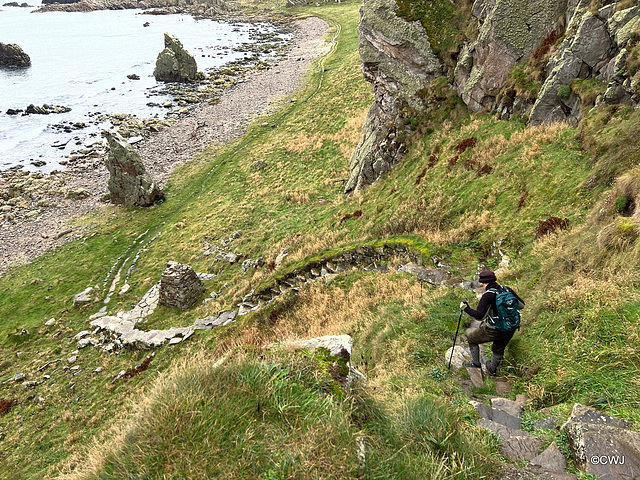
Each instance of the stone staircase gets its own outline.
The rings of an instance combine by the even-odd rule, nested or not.
[[[502,465],[498,476],[501,480],[567,480],[578,479],[577,475],[566,472],[567,460],[554,441],[543,450],[543,440],[522,429],[522,412],[527,402],[526,395],[516,395],[515,401],[501,396],[510,394],[510,383],[504,378],[494,377],[496,395],[475,395],[470,387],[482,387],[487,373],[484,369],[462,367],[462,362],[470,360],[469,351],[464,347],[459,345],[445,353],[445,361],[456,369],[466,368],[470,379],[458,378],[462,387],[473,399],[469,402],[480,416],[477,424],[496,434],[501,442],[501,452],[505,459],[514,463]],[[599,480],[631,480],[640,478],[640,432],[634,431],[631,423],[623,419],[603,414],[592,408],[575,403],[570,418],[561,427],[557,427],[555,418],[549,417],[534,423],[535,429],[561,430],[566,433],[574,464],[576,468],[592,475]]]
[[[554,441],[542,452],[542,440],[529,433],[521,430],[522,421],[520,416],[527,399],[525,395],[518,395],[515,401],[500,397],[489,397],[490,405],[473,400],[469,402],[481,417],[478,424],[495,433],[500,439],[502,444],[501,453],[507,459],[513,462],[529,461],[524,470],[514,465],[504,465],[501,470],[500,479],[528,478],[566,480],[577,479],[577,475],[566,472],[567,462]]]

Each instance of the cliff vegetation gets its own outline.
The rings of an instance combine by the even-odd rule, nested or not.
[[[356,268],[286,291],[270,304],[241,316],[235,323],[212,330],[199,330],[187,340],[149,352],[125,348],[110,354],[90,346],[78,352],[77,333],[89,329],[89,317],[104,305],[100,300],[75,308],[72,297],[92,285],[104,295],[114,277],[113,265],[123,265],[131,289],[112,298],[109,312],[129,311],[158,280],[169,259],[217,276],[204,282],[210,299],[185,312],[159,306],[141,327],[147,330],[186,326],[239,304],[246,295],[305,265],[366,245],[374,248],[389,243],[409,248],[424,266],[446,266],[457,281],[470,280],[483,268],[493,269],[527,301],[522,327],[509,344],[500,373],[511,383],[510,397],[527,394],[524,429],[534,431],[535,420],[550,416],[562,425],[577,401],[640,426],[640,349],[640,175],[637,131],[640,110],[627,103],[592,102],[607,89],[584,78],[567,86],[583,105],[579,122],[528,122],[527,111],[512,108],[536,101],[547,73],[544,68],[565,35],[546,41],[549,48],[536,57],[536,49],[514,62],[488,108],[470,111],[455,85],[454,70],[465,45],[479,30],[462,20],[472,5],[401,0],[397,11],[411,21],[420,20],[442,64],[417,94],[425,108],[399,107],[393,129],[404,147],[402,157],[368,186],[344,196],[351,156],[358,144],[375,94],[362,77],[358,33],[360,1],[294,7],[289,13],[321,16],[332,25],[327,39],[336,43],[330,54],[317,62],[302,91],[267,116],[257,119],[246,136],[229,146],[212,145],[176,171],[164,191],[166,200],[150,209],[105,206],[77,222],[89,227],[82,237],[0,277],[0,477],[7,479],[64,478],[86,479],[159,478],[344,479],[495,478],[506,462],[496,436],[478,426],[469,395],[495,394],[496,383],[489,378],[481,388],[464,388],[467,373],[449,370],[443,358],[457,328],[460,300],[476,303],[473,293],[463,289],[425,283],[397,268],[402,256],[384,261],[387,272]],[[264,350],[262,346],[284,340],[343,334],[354,337],[352,365],[365,375],[368,382],[346,389],[339,374],[344,363],[322,351]],[[244,271],[240,263],[217,262],[204,251],[223,240],[246,259],[264,258],[264,265]],[[593,478],[573,465],[565,433],[558,428],[540,432],[546,445],[555,441],[581,479]],[[628,79],[638,72],[638,44],[633,41],[624,62]]]

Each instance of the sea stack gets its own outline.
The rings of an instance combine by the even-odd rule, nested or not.
[[[105,162],[110,175],[108,182],[109,198],[111,203],[129,206],[138,206],[145,207],[151,205],[163,197],[162,192],[152,180],[146,171],[139,155],[131,145],[119,133],[103,132],[109,143],[110,150]]]
[[[185,50],[178,39],[165,33],[164,39],[165,49],[157,56],[156,66],[154,70],[154,76],[158,81],[171,82],[191,82],[196,79],[197,71],[197,65],[194,57]]]

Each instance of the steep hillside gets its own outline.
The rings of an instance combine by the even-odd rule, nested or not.
[[[331,24],[332,51],[316,63],[305,88],[278,110],[256,121],[248,134],[231,146],[211,146],[173,174],[164,202],[149,209],[106,207],[79,221],[90,228],[82,238],[0,277],[0,477],[10,479],[60,478],[106,479],[137,478],[498,478],[506,460],[495,435],[477,425],[470,397],[497,393],[494,379],[473,390],[464,371],[453,373],[442,359],[458,326],[460,300],[476,303],[474,293],[464,288],[484,266],[493,269],[527,301],[522,327],[509,345],[500,372],[512,386],[509,396],[528,395],[522,428],[540,435],[545,446],[555,441],[569,461],[568,471],[590,479],[573,461],[563,429],[536,429],[535,421],[550,417],[561,426],[577,401],[630,421],[636,432],[640,426],[638,363],[639,312],[640,172],[634,92],[610,103],[605,97],[610,88],[592,75],[561,81],[570,89],[552,101],[572,122],[530,122],[548,82],[557,83],[549,68],[577,49],[573,31],[628,16],[635,5],[547,5],[533,37],[509,47],[497,25],[519,2],[452,3],[372,0],[295,7],[290,13],[321,16]],[[109,335],[92,330],[90,317],[106,305],[109,315],[131,311],[160,279],[167,261],[178,261],[208,275],[202,300],[186,311],[159,305],[135,327],[145,331],[223,323],[219,313],[242,310],[232,323],[196,332],[152,351],[123,347]],[[349,369],[341,352],[263,346],[284,341],[347,334],[354,339],[350,361],[367,379],[349,385]],[[638,63],[637,31],[629,33],[623,72],[609,80],[634,89]],[[509,49],[500,86],[487,87],[487,56],[497,44]],[[75,307],[73,297],[88,287],[96,287],[89,302]],[[619,58],[617,39],[600,62]],[[94,338],[95,346],[80,347],[83,338]],[[566,29],[554,41],[550,35],[555,27]],[[118,296],[126,276],[129,289]]]

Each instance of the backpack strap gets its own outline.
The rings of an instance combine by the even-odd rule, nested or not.
[[[495,317],[489,314],[493,310],[493,314],[497,314],[495,303],[495,297],[494,302],[487,312],[484,320],[488,327],[492,329],[497,330],[495,326],[494,327],[495,321]],[[499,289],[493,288],[486,290],[486,293],[492,293],[496,296],[504,291],[504,287],[498,284]]]

